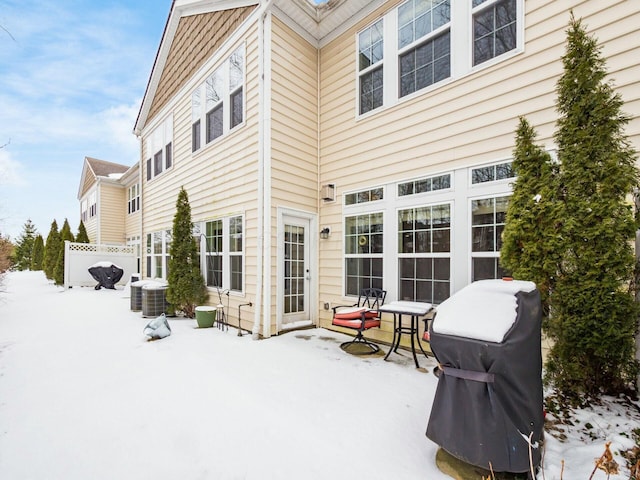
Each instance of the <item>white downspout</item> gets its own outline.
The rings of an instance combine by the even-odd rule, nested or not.
[[[270,140],[271,123],[270,100],[270,72],[266,56],[270,54],[270,50],[265,45],[265,29],[272,0],[262,0],[258,11],[258,62],[259,102],[258,171],[258,218],[256,298],[261,300],[262,305],[255,309],[252,336],[254,340],[259,339],[261,317],[264,321],[263,330],[263,336],[270,337],[271,283],[270,279],[271,261],[271,198],[270,187],[271,183]]]
[[[142,138],[140,133],[138,136],[140,149],[138,161],[139,163],[139,168],[138,179],[140,203],[139,208],[139,258],[138,256],[139,265],[138,272],[140,281],[144,278],[143,271],[146,271],[146,239],[143,232],[144,218],[143,199],[143,169],[144,163]]]
[[[96,207],[95,217],[97,225],[96,232],[97,230],[97,244],[100,245],[102,244],[101,233],[102,216],[101,215],[101,187],[100,189],[101,181],[101,177],[97,177],[96,188]]]

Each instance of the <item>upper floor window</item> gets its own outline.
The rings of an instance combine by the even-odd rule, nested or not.
[[[384,52],[383,29],[383,20],[381,19],[363,31],[358,36],[358,62],[360,97],[360,115],[379,107],[383,105],[383,68]]]
[[[146,161],[146,178],[148,181],[172,167],[173,161],[172,147],[173,139],[173,118],[170,114],[160,125],[159,124],[147,139],[147,152],[149,156]]]
[[[140,193],[139,184],[137,183],[128,188],[128,214],[132,214],[140,209]]]
[[[471,171],[471,184],[477,184],[507,179],[515,177],[515,173],[512,167],[512,161],[482,167],[474,168]]]
[[[451,49],[450,27],[451,21],[450,0],[427,2],[420,0],[410,0],[398,7],[398,45],[400,53],[400,97],[405,96],[449,77],[451,69],[450,65]]]
[[[517,9],[516,0],[473,0],[472,4],[473,10],[473,66],[478,65],[511,50],[517,48]]]
[[[207,144],[224,135],[244,121],[244,103],[245,63],[244,46],[240,46],[192,93],[192,152],[198,151],[203,144]]]
[[[83,199],[81,203],[81,221],[86,222],[88,218],[88,204],[87,199]]]
[[[406,0],[374,23],[357,33],[357,114],[362,115],[377,109],[395,105],[403,99],[423,90],[431,89],[449,80],[465,76],[481,65],[489,67],[493,62],[488,61],[506,53],[522,51],[524,39],[524,0]]]
[[[97,214],[97,194],[94,190],[89,196],[89,218],[95,217]]]

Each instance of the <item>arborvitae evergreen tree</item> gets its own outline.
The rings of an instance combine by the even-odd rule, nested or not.
[[[548,317],[548,295],[555,279],[558,260],[557,256],[550,246],[550,241],[556,234],[557,200],[555,168],[549,153],[534,143],[536,133],[524,117],[520,119],[516,134],[516,144],[513,154],[513,166],[516,177],[513,188],[513,193],[509,200],[505,226],[502,236],[503,241],[500,254],[501,265],[516,279],[534,281],[542,297],[544,316]]]
[[[90,243],[90,241],[85,227],[83,222],[81,220],[78,228],[78,232],[75,239],[75,242],[80,243]]]
[[[193,227],[191,219],[191,210],[186,190],[182,187],[179,193],[176,205],[176,212],[173,223],[172,240],[170,248],[171,254],[169,265],[167,297],[167,301],[183,312],[186,317],[191,318],[195,317],[195,307],[205,302],[208,296],[204,280],[200,270],[197,246],[193,236]]]
[[[44,241],[42,235],[38,234],[35,239],[34,244],[32,255],[32,262],[30,268],[33,271],[38,271],[43,269],[44,247]]]
[[[11,268],[12,264],[12,260],[14,253],[14,246],[8,237],[4,237],[0,232],[0,274],[4,273]]]
[[[62,229],[60,231],[60,238],[58,254],[54,270],[54,281],[56,285],[60,286],[64,285],[64,275],[65,253],[65,242],[67,241],[74,242],[74,237],[67,219],[65,219]]]
[[[23,226],[23,230],[16,244],[14,256],[14,267],[21,271],[29,269],[32,261],[32,253],[35,239],[37,232],[36,228],[29,218]]]
[[[60,237],[56,220],[54,219],[51,225],[49,233],[45,245],[43,263],[43,269],[47,279],[53,280],[55,264],[57,260],[57,256],[59,252]]]
[[[548,377],[560,392],[571,398],[580,395],[616,394],[632,386],[636,378],[635,341],[638,313],[629,286],[633,277],[634,257],[630,242],[634,239],[636,229],[631,204],[625,200],[638,183],[638,172],[635,165],[635,154],[622,129],[629,119],[621,111],[623,100],[605,80],[607,73],[598,42],[587,34],[580,21],[571,16],[568,32],[568,42],[563,60],[564,72],[557,84],[557,108],[559,115],[555,137],[560,165],[559,179],[562,189],[559,234],[553,238],[553,250],[561,253],[559,272],[551,298],[550,334],[554,341],[547,367]]]

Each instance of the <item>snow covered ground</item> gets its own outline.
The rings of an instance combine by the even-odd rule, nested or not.
[[[226,479],[446,479],[434,464],[437,446],[424,436],[437,380],[430,372],[435,360],[420,358],[424,371],[416,370],[409,355],[392,355],[388,363],[380,357],[354,357],[338,348],[346,336],[321,329],[299,331],[255,342],[250,335],[238,336],[236,330],[197,329],[195,320],[171,318],[172,336],[149,343],[141,332],[149,320],[130,310],[130,300],[119,290],[76,288],[65,291],[48,283],[41,272],[16,272],[5,275],[0,293],[0,480]],[[561,460],[566,461],[562,478],[587,480],[607,441],[611,441],[614,453],[632,447],[631,431],[640,427],[640,411],[609,400],[603,407],[577,412],[573,426],[563,426],[564,443],[546,434],[544,480],[560,479]],[[610,478],[629,479],[628,470],[621,468],[621,474]],[[625,461],[617,453],[615,458],[622,467]],[[593,478],[607,478],[600,471]]]

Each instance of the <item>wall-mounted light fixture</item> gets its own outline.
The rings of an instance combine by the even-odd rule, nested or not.
[[[335,184],[326,184],[321,186],[321,196],[322,200],[326,202],[335,201]]]
[[[320,238],[323,239],[328,239],[330,235],[331,231],[330,227],[324,227],[320,232]]]

